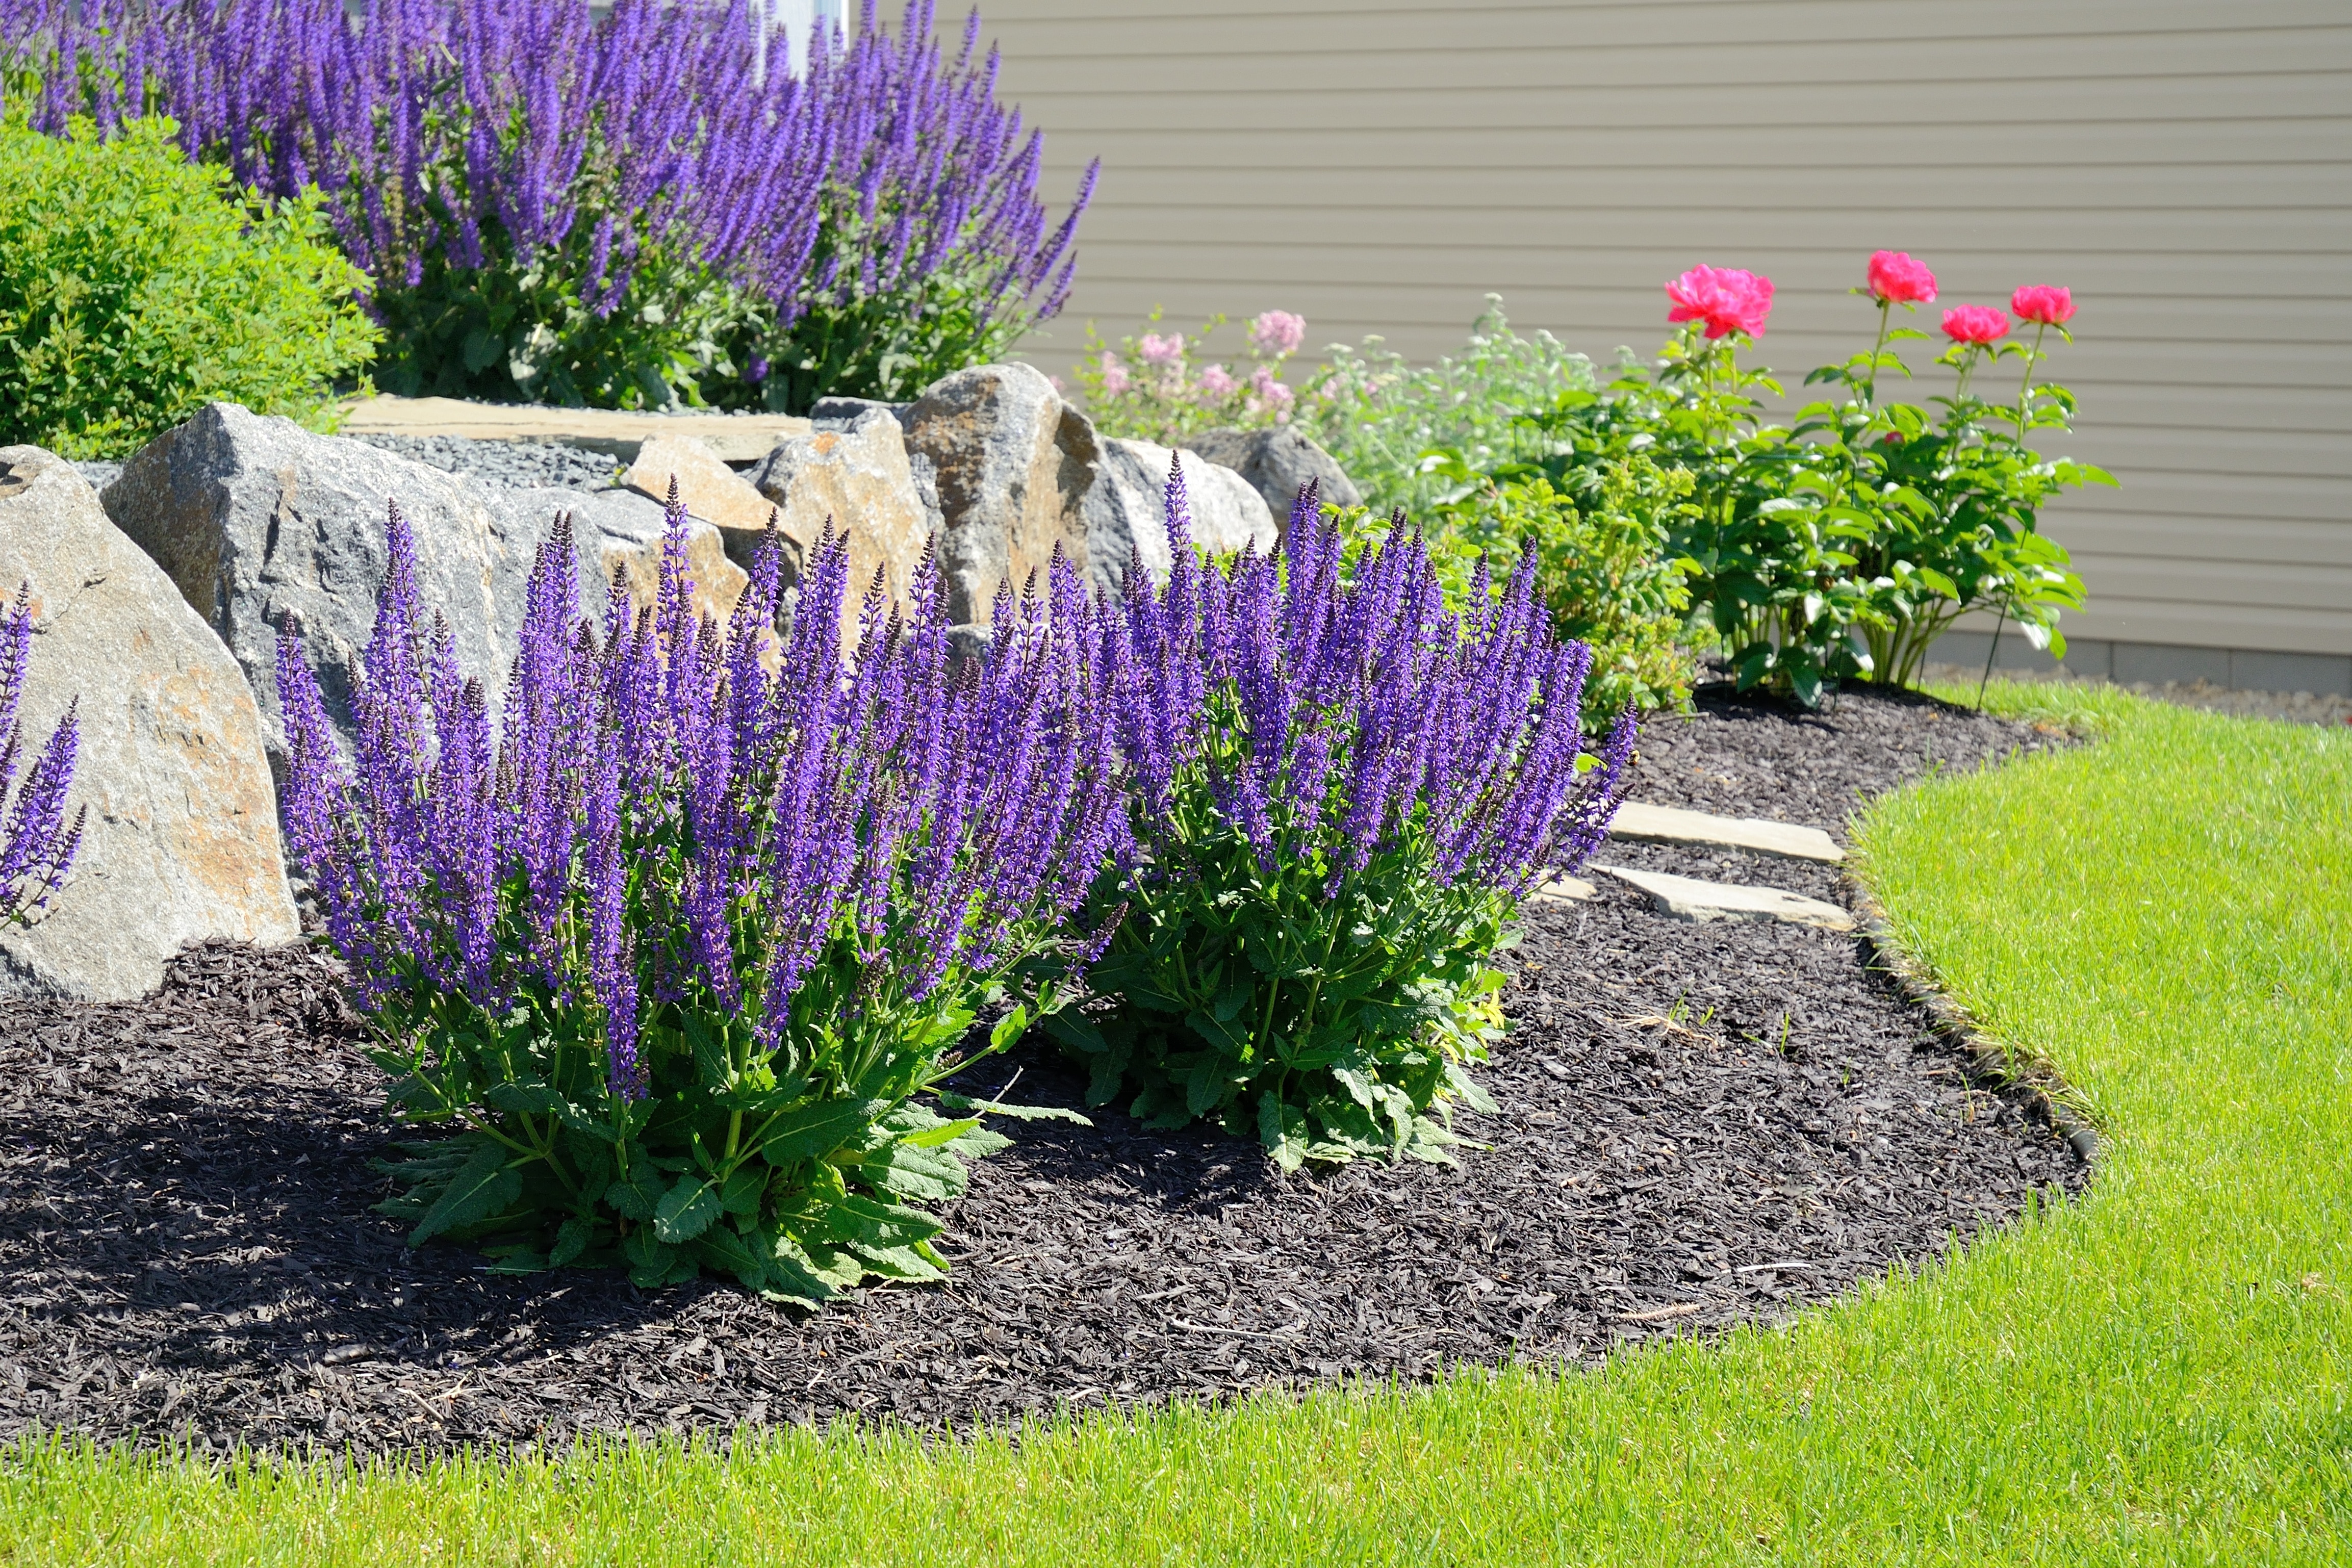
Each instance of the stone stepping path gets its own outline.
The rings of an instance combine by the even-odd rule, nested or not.
[[[1759,819],[1735,819],[1686,810],[1628,801],[1620,805],[1610,829],[1610,837],[1629,841],[1735,849],[1780,857],[1829,863],[1842,862],[1845,852],[1821,829]]]
[[[1660,910],[1675,917],[1694,922],[1724,920],[1786,922],[1836,932],[1856,930],[1858,922],[1851,912],[1836,904],[1781,890],[1758,886],[1720,883],[1675,874],[1595,864],[1591,869],[1614,876],[1644,893]]]
[[[1569,876],[1551,879],[1543,883],[1530,895],[1534,901],[1559,904],[1591,901],[1597,896],[1598,889],[1592,883],[1579,877]]]
[[[810,420],[777,414],[687,413],[674,414],[494,403],[438,397],[415,399],[381,395],[345,403],[341,433],[349,435],[452,436],[480,440],[549,442],[595,451],[634,462],[644,444],[662,434],[688,434],[702,441],[729,464],[760,462],[782,440],[812,434]]]

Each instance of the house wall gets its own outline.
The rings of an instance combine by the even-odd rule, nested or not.
[[[2080,311],[2053,372],[2081,393],[2084,413],[2068,452],[2113,470],[2123,487],[2065,500],[2048,517],[2091,585],[2092,610],[2067,622],[2086,663],[2123,675],[2228,672],[2238,653],[2272,680],[2352,691],[2352,9],[2336,0],[1643,0],[1629,4],[1407,4],[1398,0],[984,0],[985,32],[1003,47],[1003,91],[1045,130],[1057,199],[1095,154],[1105,174],[1082,233],[1081,281],[1065,315],[1028,346],[1031,359],[1066,374],[1090,317],[1117,337],[1159,303],[1177,320],[1280,307],[1306,314],[1313,345],[1377,332],[1416,359],[1449,351],[1492,289],[1522,330],[1542,326],[1597,358],[1664,340],[1663,280],[1697,261],[1763,270],[1780,287],[1762,359],[1795,370],[1851,352],[1870,326],[1868,306],[1846,292],[1873,248],[1909,249],[1937,267],[1946,302],[2000,303],[2021,282],[2072,286]]]

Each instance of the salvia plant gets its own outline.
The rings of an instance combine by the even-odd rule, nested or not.
[[[78,707],[71,705],[45,744],[35,749],[29,746],[20,714],[29,671],[34,620],[29,582],[21,585],[12,602],[0,603],[0,924],[24,924],[46,906],[63,882],[78,852],[86,820],[86,806],[66,819],[66,798],[71,784],[79,742]]]
[[[819,37],[798,78],[765,7],[623,0],[597,20],[588,0],[372,0],[351,17],[342,0],[0,0],[0,51],[37,125],[57,131],[80,112],[110,130],[134,114],[170,114],[190,155],[226,163],[240,183],[285,198],[317,185],[346,254],[374,280],[368,298],[392,340],[380,376],[394,391],[624,404],[688,402],[800,407],[825,391],[893,396],[963,363],[1058,308],[1072,278],[1074,229],[1093,185],[1090,170],[1066,219],[1053,223],[1037,193],[1043,144],[995,99],[996,57],[979,59],[976,13],[951,56],[933,36],[930,0],[912,0],[894,39],[866,1],[854,38]]]
[[[1139,569],[1103,618],[1101,658],[1128,769],[1136,853],[1096,895],[1124,911],[1090,983],[1120,999],[1115,1011],[1062,1012],[1047,1027],[1089,1066],[1094,1102],[1129,1091],[1133,1113],[1163,1127],[1206,1116],[1260,1140],[1284,1167],[1375,1155],[1446,1159],[1451,1101],[1492,1109],[1468,1071],[1500,1029],[1498,952],[1519,900],[1546,871],[1579,865],[1605,832],[1636,732],[1628,712],[1594,756],[1580,751],[1579,706],[1590,650],[1554,640],[1529,559],[1499,594],[1482,583],[1453,612],[1421,540],[1399,529],[1353,561],[1309,486],[1294,508],[1281,554],[1209,562],[1191,548],[1181,474],[1171,473],[1166,503],[1174,570],[1157,589]]]
[[[941,1081],[1012,1041],[1061,994],[1038,964],[1071,973],[1088,956],[1058,933],[1126,832],[1117,767],[1076,571],[1056,560],[1045,592],[1000,601],[990,653],[957,662],[937,570],[925,569],[906,618],[867,595],[853,653],[841,630],[847,551],[830,536],[816,549],[780,634],[780,553],[772,538],[725,630],[693,612],[683,508],[673,500],[656,605],[635,612],[616,585],[600,618],[576,612],[572,538],[561,520],[535,565],[520,652],[497,719],[419,599],[410,537],[394,511],[388,574],[353,701],[357,757],[346,764],[296,638],[280,641],[278,673],[288,721],[289,838],[378,1040],[400,1116],[454,1134],[410,1145],[388,1210],[413,1222],[414,1244],[442,1236],[481,1245],[509,1270],[619,1262],[647,1285],[711,1270],[785,1298],[817,1299],[865,1278],[935,1278],[940,1221],[923,1208],[963,1189],[963,1159],[1003,1144]],[[978,1016],[1000,1014],[985,1044],[965,1051]]]

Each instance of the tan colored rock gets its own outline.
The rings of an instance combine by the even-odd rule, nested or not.
[[[88,807],[86,831],[68,881],[31,928],[0,928],[0,995],[42,995],[92,1000],[136,998],[160,984],[166,961],[184,946],[217,938],[275,946],[298,939],[300,931],[286,880],[261,716],[239,664],[163,570],[110,522],[94,493],[68,463],[37,447],[0,447],[0,583],[30,582],[37,627],[22,716],[28,734],[45,740],[77,695],[81,737],[68,807]]]
[[[1628,801],[1619,805],[1609,830],[1611,837],[1631,841],[1738,849],[1773,856],[1832,863],[1842,862],[1845,852],[1822,829],[1759,819],[1734,819],[1708,813]]]
[[[1581,878],[1571,876],[1561,876],[1547,880],[1529,895],[1537,902],[1558,904],[1592,901],[1597,895],[1598,891],[1593,883]]]
[[[961,623],[986,619],[1000,585],[1018,592],[1034,573],[1041,582],[1056,547],[1084,572],[1089,564],[1084,502],[1095,481],[1099,454],[1095,433],[1086,418],[1065,404],[1046,377],[1029,364],[972,366],[936,383],[901,414],[908,451],[932,464],[944,528],[940,548],[951,615]]]
[[[845,626],[853,630],[866,593],[879,575],[887,601],[905,606],[917,573],[931,548],[934,519],[920,496],[901,425],[888,411],[876,407],[861,413],[845,428],[823,429],[780,444],[751,475],[763,505],[777,508],[779,529],[795,576],[829,521],[848,540],[850,589],[844,609]],[[739,561],[748,561],[759,536],[730,533],[730,545]]]
[[[664,413],[478,402],[436,397],[413,399],[381,394],[344,404],[341,429],[351,435],[457,436],[469,439],[552,442],[634,460],[647,444],[670,434],[699,440],[723,461],[756,462],[781,440],[807,433],[812,426],[806,418],[764,413]]]
[[[727,465],[707,444],[690,435],[663,434],[646,441],[622,482],[630,489],[666,504],[673,479],[690,515],[712,524],[727,535],[746,535],[755,538],[765,529],[774,507],[751,483]]]
[[[1717,883],[1701,879],[1621,867],[1595,865],[1592,869],[1615,876],[1644,893],[1661,912],[1692,922],[1725,920],[1791,923],[1835,932],[1849,932],[1858,925],[1852,913],[1835,904],[1782,890],[1751,885]]]
[[[597,605],[617,570],[635,604],[650,608],[656,599],[667,517],[665,507],[631,489],[583,492],[556,488],[534,488],[506,492],[498,499],[500,511],[543,536],[558,511],[568,511],[573,518],[575,538],[583,557],[593,550],[595,576],[590,606]],[[706,520],[692,517],[688,529],[688,563],[697,609],[724,625],[748,584],[748,574],[730,559],[725,533]]]

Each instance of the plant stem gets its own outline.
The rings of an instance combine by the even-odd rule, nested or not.
[[[2033,369],[2041,355],[2041,350],[2048,323],[2037,323],[2036,341],[2027,357],[2019,400],[2016,423],[2021,444],[2025,441],[2029,419],[2027,400]]]
[[[1874,406],[1874,391],[1879,355],[1883,350],[1890,326],[1891,300],[1881,298],[1879,302],[1879,324],[1872,355],[1870,374],[1864,389],[1864,402]]]
[[[1983,709],[1985,694],[1998,645],[1998,640],[2005,620],[2007,605],[2005,600],[2001,606],[1991,643],[1989,646],[1988,656],[1983,674],[1980,679],[1978,706],[1980,713]]]

